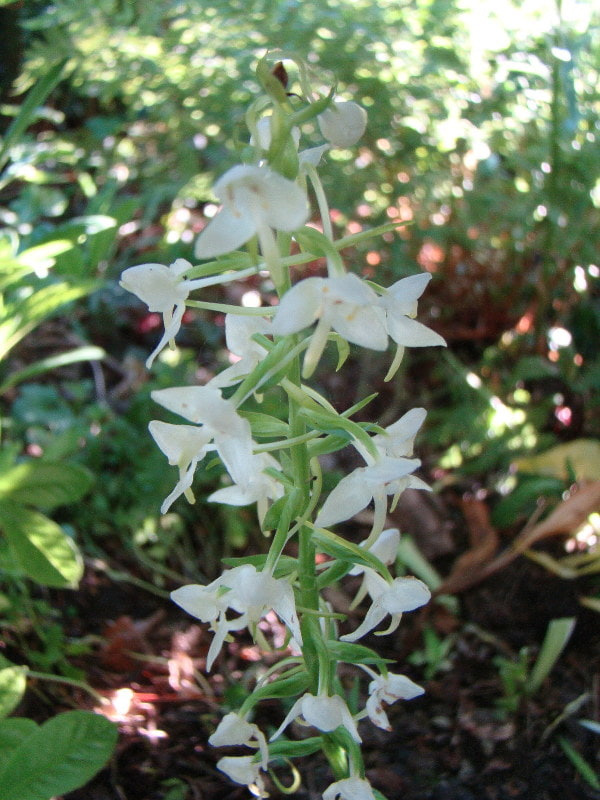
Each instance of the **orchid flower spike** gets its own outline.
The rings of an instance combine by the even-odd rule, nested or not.
[[[372,789],[367,780],[356,777],[350,777],[336,782],[330,785],[323,794],[323,800],[376,800]]]
[[[330,732],[341,726],[345,727],[354,741],[358,743],[362,741],[357,729],[356,724],[345,701],[338,695],[329,696],[325,695],[314,695],[306,693],[296,701],[278,729],[271,737],[270,741],[278,738],[286,727],[298,716],[302,716],[307,724],[311,725],[324,732]]]
[[[202,232],[196,242],[195,252],[196,258],[207,259],[238,249],[257,233],[262,248],[271,251],[273,237],[271,229],[291,232],[305,224],[309,211],[306,195],[298,185],[264,166],[237,165],[224,174],[214,186],[214,193],[222,203],[222,208]]]
[[[386,349],[388,341],[384,316],[377,304],[378,298],[374,291],[354,273],[328,278],[307,278],[294,285],[282,298],[273,321],[272,331],[276,335],[285,335],[298,332],[318,321],[304,360],[303,376],[308,378],[315,369],[326,344],[329,332],[332,328],[346,340],[367,348],[381,351]]]
[[[150,312],[158,312],[162,314],[165,331],[158,344],[146,361],[146,367],[150,368],[155,358],[168,343],[173,344],[174,339],[180,328],[185,311],[187,298],[193,285],[193,281],[185,281],[184,274],[192,265],[184,259],[178,259],[168,267],[157,263],[149,263],[127,268],[122,274],[120,284],[124,289],[138,296],[148,307]]]
[[[391,615],[391,622],[388,629],[378,635],[389,634],[397,628],[404,612],[413,610],[427,603],[431,597],[431,593],[427,585],[415,577],[403,577],[394,579],[390,584],[377,573],[369,568],[364,569],[367,588],[373,599],[372,603],[361,625],[353,633],[340,636],[341,640],[353,642],[365,635],[378,625],[387,615]]]
[[[357,143],[365,132],[367,121],[367,113],[362,107],[351,101],[335,101],[332,105],[318,116],[318,124],[323,137],[333,145],[342,148],[350,147]]]

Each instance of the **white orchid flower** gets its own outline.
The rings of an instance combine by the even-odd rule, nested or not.
[[[227,314],[225,318],[225,332],[227,349],[235,356],[239,358],[235,363],[215,376],[207,385],[218,387],[226,387],[234,385],[244,379],[267,354],[267,350],[251,338],[255,334],[270,334],[271,330],[270,321],[261,317]]]
[[[383,708],[383,703],[390,704],[402,699],[409,700],[424,694],[424,689],[406,676],[400,674],[388,673],[387,676],[378,675],[364,665],[361,665],[373,678],[368,687],[369,695],[366,705],[366,709],[371,722],[381,729],[391,731],[392,729],[387,716]]]
[[[361,625],[353,632],[340,637],[344,641],[353,642],[365,635],[378,625],[386,616],[391,615],[391,622],[389,628],[378,635],[390,634],[398,627],[403,613],[417,608],[427,603],[431,597],[431,593],[428,587],[421,581],[413,577],[403,577],[394,579],[390,584],[377,573],[369,568],[364,568],[366,587],[373,601]]]
[[[426,412],[424,408],[416,408],[410,410],[394,423],[384,429],[386,434],[376,434],[372,440],[379,452],[383,455],[395,458],[408,457],[413,454],[414,440],[426,417]]]
[[[269,796],[265,789],[264,779],[260,772],[262,768],[261,763],[254,761],[253,756],[228,756],[220,759],[217,763],[217,768],[223,772],[234,782],[247,786],[250,791],[255,797],[266,798]]]
[[[346,148],[355,145],[365,132],[367,121],[367,113],[362,107],[351,101],[336,101],[318,116],[318,124],[323,137],[336,147]]]
[[[261,755],[261,768],[266,770],[268,762],[268,747],[265,735],[256,724],[248,722],[244,717],[234,712],[230,712],[224,716],[217,728],[208,740],[211,745],[217,747],[241,745],[258,748]]]
[[[270,741],[278,738],[286,727],[297,717],[302,716],[307,724],[311,725],[324,732],[330,732],[341,726],[345,727],[355,742],[360,743],[362,740],[358,732],[355,722],[345,701],[338,695],[329,696],[325,695],[314,695],[306,693],[296,701],[278,729],[271,737]]]
[[[236,484],[217,490],[208,497],[208,501],[221,503],[236,506],[243,506],[257,503],[257,510],[259,521],[262,521],[268,509],[268,500],[275,500],[283,496],[284,490],[282,484],[263,470],[269,467],[280,470],[281,466],[274,457],[267,453],[260,453],[252,456],[252,463],[249,468],[251,475],[248,483],[244,486]]]
[[[180,328],[190,290],[196,287],[196,282],[184,280],[184,273],[191,268],[191,264],[183,259],[178,259],[169,266],[155,263],[148,263],[128,268],[122,273],[120,284],[123,288],[139,297],[148,307],[150,312],[159,312],[163,315],[164,333],[158,344],[146,361],[146,365],[149,369],[157,355],[168,343],[172,343]]]
[[[395,563],[400,542],[400,534],[398,529],[394,528],[383,530],[375,542],[367,548],[368,552],[376,556],[384,565],[390,565]],[[361,574],[365,571],[365,567],[361,565],[357,565],[350,570],[349,575],[357,575]],[[358,545],[364,547],[368,539]]]
[[[369,782],[364,779],[354,777],[350,777],[336,782],[330,785],[323,794],[323,800],[353,800],[376,800]]]
[[[325,346],[329,332],[333,329],[349,342],[375,350],[386,350],[388,341],[383,311],[378,306],[378,298],[375,292],[355,274],[348,274],[330,278],[307,278],[294,285],[282,298],[275,315],[272,328],[274,335],[284,335],[298,332],[318,321],[305,357],[303,376],[308,377],[316,366]]]
[[[215,184],[214,193],[223,205],[196,241],[195,252],[196,258],[207,259],[238,249],[256,234],[263,250],[271,251],[273,244],[272,229],[290,232],[302,226],[308,218],[309,208],[305,193],[298,185],[264,166],[238,165],[226,172]]]
[[[215,634],[207,656],[206,668],[209,672],[228,634],[246,627],[250,629],[272,609],[287,626],[296,642],[301,646],[302,638],[295,603],[293,588],[285,578],[276,579],[266,572],[259,572],[253,565],[245,564],[226,571],[208,586],[188,585],[180,588],[171,593],[171,598],[187,612],[204,622],[208,622]],[[229,620],[226,612],[231,608],[239,615]]]
[[[373,500],[375,504],[375,515],[380,516],[387,508],[386,495],[393,495],[397,493],[401,482],[422,463],[417,459],[395,458],[381,457],[375,464],[358,468],[340,481],[326,499],[315,521],[316,527],[329,527],[352,517],[367,506]],[[411,476],[406,481],[407,486],[420,479]]]
[[[392,285],[379,299],[379,303],[386,315],[386,329],[392,339],[399,345],[405,347],[445,346],[446,342],[441,336],[426,326],[414,319],[417,312],[417,301],[431,279],[429,272],[401,279]]]
[[[230,401],[223,398],[217,387],[208,386],[174,387],[153,391],[150,396],[158,404],[192,422],[200,424],[214,442],[214,446],[231,476],[236,483],[246,486],[253,476],[252,450],[254,445],[251,435],[251,428],[247,420],[237,414],[235,407]]]
[[[148,424],[150,433],[163,453],[167,456],[170,465],[179,467],[179,480],[174,489],[163,502],[161,506],[161,513],[165,515],[175,500],[183,494],[190,503],[194,503],[195,499],[191,489],[196,466],[204,457],[208,449],[212,436],[210,432],[204,428],[185,425],[176,425],[154,420]]]

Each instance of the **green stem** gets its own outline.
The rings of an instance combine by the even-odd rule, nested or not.
[[[81,689],[87,692],[91,695],[98,701],[103,704],[106,702],[106,698],[83,681],[69,678],[35,671],[27,669],[27,677],[68,685]]]

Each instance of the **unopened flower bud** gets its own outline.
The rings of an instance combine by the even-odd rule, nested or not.
[[[336,101],[318,117],[318,122],[322,135],[333,145],[339,147],[350,147],[357,143],[364,133],[367,122],[367,115],[364,109],[356,103],[349,101],[345,102]]]

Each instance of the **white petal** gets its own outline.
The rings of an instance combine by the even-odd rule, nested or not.
[[[367,122],[367,113],[362,107],[353,102],[336,101],[318,117],[318,123],[323,137],[337,147],[349,147],[357,143],[364,133]]]
[[[397,614],[413,610],[427,603],[431,598],[431,593],[428,587],[423,582],[416,578],[410,577],[395,578],[393,583],[386,592],[381,595],[380,599],[387,612],[391,614]]]
[[[162,312],[166,309],[172,309],[174,305],[184,302],[188,295],[187,289],[181,286],[177,273],[168,267],[160,264],[150,263],[128,268],[122,274],[120,284],[123,288],[137,295],[148,307],[150,311]]]
[[[387,296],[391,296],[395,302],[404,304],[408,309],[412,309],[430,281],[432,277],[430,273],[422,273],[401,279],[393,284],[387,291]],[[411,313],[411,310],[402,312],[403,313]]]
[[[283,731],[293,720],[301,714],[302,703],[305,696],[305,694],[295,702],[280,726],[274,734],[270,737],[269,741],[273,741],[280,736]]]
[[[277,309],[272,326],[273,335],[285,335],[297,332],[311,325],[320,314],[322,303],[321,287],[324,279],[318,278],[308,278],[299,282],[284,294]]]
[[[356,725],[345,702],[339,695],[327,696],[305,694],[302,700],[302,715],[308,723],[325,732],[329,732],[341,726],[345,727],[357,743],[361,742]]]
[[[250,723],[238,714],[234,712],[230,712],[223,717],[218,726],[208,740],[210,745],[218,747],[232,745],[243,745],[248,744],[254,736],[256,725]]]
[[[260,774],[261,765],[253,760],[254,756],[228,756],[220,759],[217,763],[217,768],[223,772],[233,781],[243,785],[262,784],[262,777]]]
[[[197,259],[209,259],[236,250],[248,241],[256,232],[256,226],[252,217],[245,214],[236,214],[231,209],[223,207],[200,234],[195,244],[194,253]]]
[[[376,800],[369,783],[363,779],[352,777],[335,782],[328,787],[323,794],[323,800],[353,800]]]
[[[189,464],[193,460],[199,460],[205,455],[205,449],[211,438],[209,434],[201,428],[183,424],[179,425],[153,420],[148,425],[149,431],[160,449],[168,458],[169,464],[177,466]]]
[[[233,353],[241,357],[253,354],[264,356],[266,352],[264,348],[255,342],[251,337],[256,334],[269,334],[271,327],[270,321],[262,317],[252,316],[246,316],[235,314],[227,314],[225,318],[225,331],[227,348]]]
[[[382,706],[382,701],[377,693],[372,693],[368,698],[366,704],[366,709],[371,722],[378,727],[383,730],[391,731],[392,729],[387,716]]]
[[[206,586],[192,584],[181,587],[171,593],[170,598],[188,613],[204,622],[214,622],[218,617],[221,610],[217,604],[215,593]]]
[[[387,327],[389,334],[394,341],[403,346],[416,347],[441,346],[446,346],[445,340],[437,333],[421,323],[404,315],[396,315],[388,314],[387,319]]]
[[[328,527],[350,518],[366,507],[373,497],[373,487],[363,479],[365,468],[358,468],[354,472],[342,479],[329,495],[325,501],[315,521],[316,527]]]
[[[365,635],[378,625],[388,613],[376,599],[371,605],[361,625],[352,633],[341,636],[340,639],[344,641],[353,642]]]

